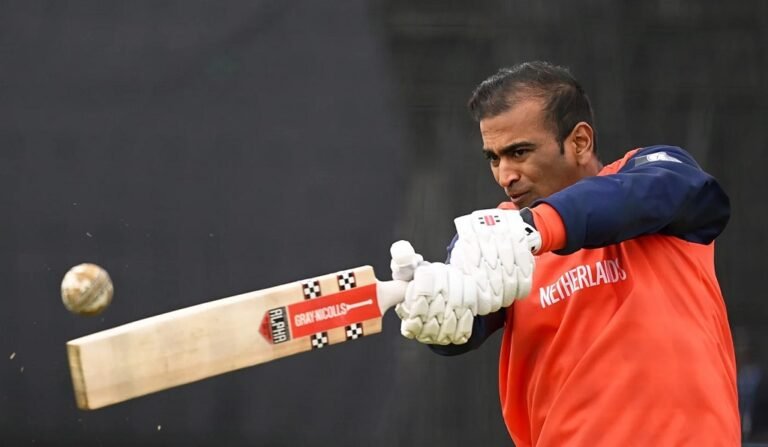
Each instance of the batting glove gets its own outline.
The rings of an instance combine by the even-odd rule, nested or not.
[[[477,290],[474,279],[455,267],[441,263],[427,263],[415,268],[413,278],[407,288],[404,301],[396,306],[395,310],[401,321],[401,332],[403,336],[423,343],[444,345],[466,343],[471,336],[474,316],[477,311]]]
[[[531,290],[535,263],[533,253],[541,247],[541,236],[535,228],[523,221],[518,210],[489,209],[476,211],[471,214],[457,218],[454,222],[458,233],[458,238],[451,255],[451,264],[459,268],[463,273],[472,277],[477,285],[477,315],[484,315],[495,312],[501,308],[510,306],[514,300],[526,298]]]

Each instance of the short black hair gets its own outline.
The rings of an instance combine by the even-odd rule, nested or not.
[[[584,90],[567,68],[542,61],[533,61],[499,69],[497,73],[488,78],[478,85],[468,102],[468,107],[471,115],[477,121],[499,115],[510,109],[521,100],[533,97],[543,99],[545,117],[554,130],[557,141],[562,151],[564,141],[578,122],[587,122],[594,130],[594,148],[596,152],[596,131],[594,127],[594,113],[589,99]]]

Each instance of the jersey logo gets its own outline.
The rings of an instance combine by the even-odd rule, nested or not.
[[[622,267],[618,258],[598,261],[593,264],[587,264],[579,265],[563,273],[556,281],[549,285],[540,288],[539,292],[540,296],[540,302],[542,309],[570,298],[578,290],[594,287],[604,284],[611,284],[626,280],[628,276],[626,271]]]
[[[671,162],[682,163],[680,160],[670,155],[666,152],[662,151],[638,157],[634,160],[635,166],[639,166],[650,162],[667,161]]]

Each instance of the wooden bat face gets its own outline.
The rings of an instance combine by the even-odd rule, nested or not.
[[[209,302],[130,323],[70,341],[66,344],[78,408],[95,409],[137,397],[283,357],[355,339],[381,331],[381,318],[386,309],[403,298],[405,284],[377,282],[372,267],[366,266]]]

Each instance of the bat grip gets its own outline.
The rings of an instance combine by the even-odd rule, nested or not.
[[[377,281],[377,300],[382,316],[389,309],[400,303],[404,300],[408,281],[393,280],[391,281]]]

